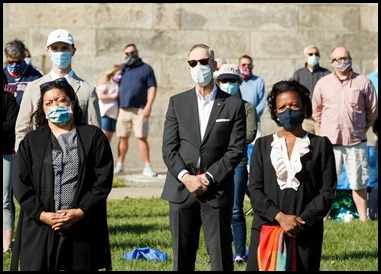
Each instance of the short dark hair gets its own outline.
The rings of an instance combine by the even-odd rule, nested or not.
[[[128,44],[123,48],[125,49],[129,47],[134,47],[136,51],[137,49],[137,48],[135,44],[134,43],[130,43]]]
[[[24,59],[25,55],[26,46],[25,45],[22,41],[18,39],[14,39],[14,40],[7,42],[5,46],[4,51],[6,58],[11,57],[11,58],[15,58]]]
[[[277,120],[276,107],[276,99],[278,95],[284,92],[292,91],[298,94],[302,103],[303,107],[305,111],[305,118],[311,118],[312,114],[312,103],[310,97],[309,98],[310,93],[308,89],[297,81],[293,79],[287,81],[286,80],[275,83],[272,88],[267,97],[267,101],[269,110],[270,111],[271,119],[275,121],[279,127],[283,125]]]

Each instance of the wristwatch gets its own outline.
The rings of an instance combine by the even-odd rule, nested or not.
[[[210,173],[205,173],[205,176],[211,185],[212,183],[213,185],[214,181],[211,175],[208,174]]]

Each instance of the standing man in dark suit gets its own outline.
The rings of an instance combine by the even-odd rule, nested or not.
[[[171,97],[169,103],[164,126],[162,154],[168,170],[165,183],[161,198],[169,201],[170,217],[170,226],[174,254],[173,265],[173,271],[194,271],[201,227],[202,225],[207,247],[210,257],[212,271],[233,271],[231,217],[234,194],[234,170],[241,160],[245,147],[246,127],[245,110],[243,101],[235,96],[231,96],[217,87],[213,80],[213,72],[216,68],[216,63],[214,59],[214,51],[205,44],[194,44],[188,54],[188,63],[191,76],[196,84],[194,88]]]

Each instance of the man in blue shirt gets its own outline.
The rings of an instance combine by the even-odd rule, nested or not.
[[[144,163],[143,175],[151,177],[157,176],[157,174],[153,169],[150,161],[149,146],[147,140],[149,125],[148,120],[151,114],[152,105],[156,95],[157,85],[153,68],[148,64],[143,62],[138,55],[138,50],[135,44],[127,44],[124,50],[126,56],[126,60],[123,67],[122,77],[119,86],[119,111],[116,128],[116,134],[119,138],[117,163],[113,172],[119,174],[124,172],[123,165],[128,148],[128,141],[133,128],[135,136],[138,140],[138,145],[141,156]]]

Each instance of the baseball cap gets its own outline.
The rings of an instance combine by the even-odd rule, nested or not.
[[[71,33],[64,29],[56,29],[49,34],[47,41],[47,47],[48,47],[52,44],[58,42],[63,42],[69,44],[74,44],[74,39]]]
[[[222,64],[219,70],[218,71],[217,79],[219,80],[228,79],[235,79],[239,80],[241,78],[241,74],[239,69],[237,65],[233,64]]]

